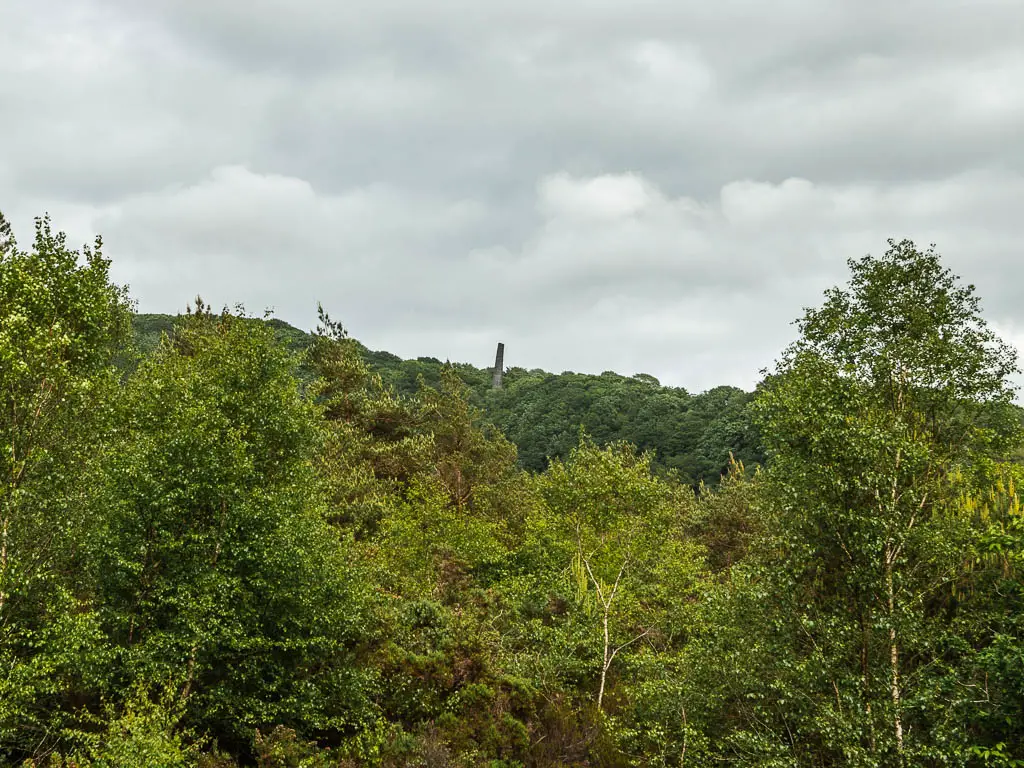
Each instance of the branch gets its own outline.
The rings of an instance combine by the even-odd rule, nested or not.
[[[653,628],[648,628],[635,637],[613,649],[608,659],[607,665],[609,666],[614,659],[618,652],[624,649],[630,645],[640,640],[650,634]]]

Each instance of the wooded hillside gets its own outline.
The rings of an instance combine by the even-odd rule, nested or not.
[[[492,371],[464,363],[448,364],[468,390],[469,400],[516,445],[520,466],[533,471],[544,471],[551,458],[565,459],[578,442],[581,428],[602,446],[623,440],[653,454],[652,464],[656,471],[674,470],[685,483],[715,485],[727,470],[731,456],[752,468],[764,460],[748,408],[753,395],[734,387],[722,386],[694,396],[681,388],[661,386],[655,378],[644,374],[628,377],[609,372],[593,375],[568,372],[556,374],[513,366],[505,371],[502,390],[492,390]],[[429,356],[407,361],[386,351],[372,351],[354,340],[352,345],[370,370],[400,397],[415,397],[422,385],[439,390],[445,363]],[[156,350],[162,333],[173,333],[175,318],[169,315],[133,315],[133,327],[138,347],[144,351]],[[280,320],[266,320],[278,340],[294,353],[302,355],[312,341],[312,336]]]

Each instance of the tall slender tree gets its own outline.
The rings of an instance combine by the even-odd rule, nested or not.
[[[793,684],[813,707],[800,722],[804,752],[808,742],[853,764],[922,764],[956,741],[949,733],[935,734],[925,684],[945,617],[941,610],[956,578],[971,529],[956,505],[959,483],[1011,447],[1019,435],[1010,407],[1013,392],[1007,376],[1016,370],[1014,352],[986,326],[973,286],[963,284],[946,268],[933,248],[923,251],[907,240],[893,242],[884,256],[850,261],[850,285],[829,290],[821,308],[808,310],[799,324],[801,337],[786,353],[767,381],[757,407],[769,457],[777,515],[773,551],[778,560],[777,583],[786,585],[790,651],[805,674]]]

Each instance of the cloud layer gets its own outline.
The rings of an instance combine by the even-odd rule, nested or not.
[[[77,0],[11,0],[0,9],[0,205],[24,231],[32,216],[46,210],[77,240],[102,232],[119,280],[130,283],[143,311],[179,311],[197,292],[215,303],[242,303],[308,327],[319,300],[371,347],[487,364],[498,339],[507,343],[507,363],[558,370],[645,372],[694,391],[724,383],[750,387],[792,336],[791,320],[846,274],[845,259],[884,250],[887,236],[936,243],[954,270],[978,285],[989,319],[1013,341],[1024,341],[1024,314],[1015,298],[1024,274],[1020,206],[1024,187],[1024,7],[1010,1],[902,3],[793,0],[754,8],[747,3],[497,2],[277,2]]]

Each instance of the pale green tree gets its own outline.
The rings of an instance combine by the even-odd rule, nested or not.
[[[693,494],[652,477],[649,455],[637,455],[629,445],[615,445],[603,451],[585,438],[565,462],[556,460],[540,480],[540,493],[544,504],[533,525],[532,536],[546,539],[561,558],[565,575],[571,582],[587,644],[596,647],[594,703],[602,710],[616,662],[629,652],[637,652],[666,637],[672,622],[672,610],[689,592],[699,571],[699,556],[684,535],[685,514]]]
[[[82,542],[95,520],[91,494],[111,428],[111,405],[116,392],[117,376],[113,363],[129,331],[129,307],[125,291],[109,281],[109,261],[102,256],[100,240],[79,252],[69,248],[65,234],[53,231],[48,218],[37,219],[31,249],[20,250],[5,219],[0,215],[0,669],[0,755],[15,756],[21,750],[44,751],[60,739],[69,700],[89,685],[97,663],[96,629],[84,579]]]

